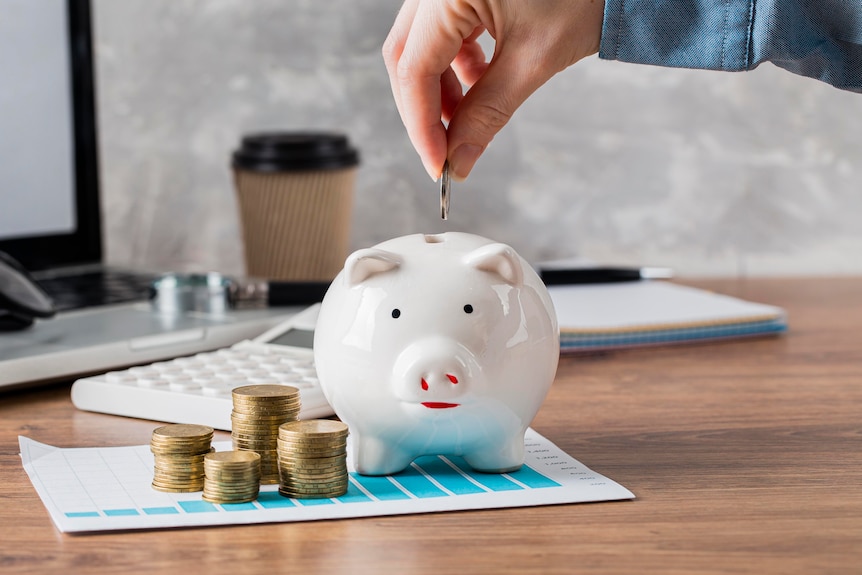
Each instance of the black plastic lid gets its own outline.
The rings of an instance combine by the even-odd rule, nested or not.
[[[330,133],[300,132],[284,132],[282,133],[264,133],[247,135],[242,138],[240,148],[233,153],[233,167],[238,169],[267,172],[337,169],[355,166],[359,163],[358,151],[350,145],[345,135]]]

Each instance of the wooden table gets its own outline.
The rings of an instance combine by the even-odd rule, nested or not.
[[[0,569],[3,573],[164,572],[207,573],[267,572],[470,573],[857,573],[862,572],[862,278],[685,282],[788,309],[791,331],[783,338],[624,351],[599,356],[563,358],[551,393],[532,426],[591,468],[627,486],[638,496],[633,501],[282,524],[65,536],[57,531],[25,474],[18,455],[17,434],[63,447],[146,444],[154,423],[76,411],[70,403],[68,385],[0,396]]]

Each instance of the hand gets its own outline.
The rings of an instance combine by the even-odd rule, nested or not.
[[[492,139],[528,97],[555,74],[585,57],[598,52],[601,34],[604,0],[406,0],[383,47],[383,53],[395,101],[410,138],[430,176],[437,180],[447,157],[454,179],[464,179]],[[489,63],[477,39],[486,29],[496,42],[494,54]],[[448,130],[441,121],[448,121]]]

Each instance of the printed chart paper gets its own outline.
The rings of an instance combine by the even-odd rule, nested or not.
[[[148,446],[96,448],[59,448],[40,443],[26,437],[18,437],[23,465],[57,527],[64,532],[79,532],[298,521],[463,510],[633,499],[634,495],[620,484],[592,471],[530,428],[525,439],[526,463],[519,471],[506,474],[486,474],[472,471],[460,457],[428,456],[417,459],[406,471],[391,476],[367,477],[351,471],[348,491],[344,496],[331,499],[290,499],[279,495],[275,484],[262,486],[259,498],[254,502],[238,504],[212,504],[202,500],[201,493],[164,493],[152,489],[153,457]],[[214,447],[219,451],[231,449],[231,442],[215,442]]]

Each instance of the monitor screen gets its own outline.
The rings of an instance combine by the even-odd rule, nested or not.
[[[0,199],[0,239],[73,232],[76,226],[72,100],[68,18],[66,0],[0,0]]]
[[[30,270],[100,262],[102,253],[99,197],[90,0],[0,0],[0,249],[17,259]]]

